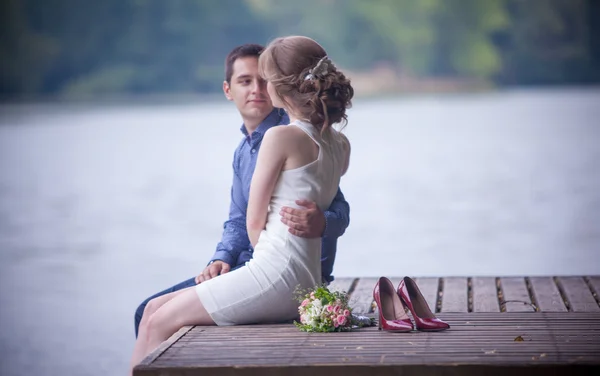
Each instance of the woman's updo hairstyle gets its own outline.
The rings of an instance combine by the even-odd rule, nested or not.
[[[295,111],[294,115],[313,124],[323,132],[333,124],[347,121],[346,109],[351,108],[351,102],[354,92],[349,80],[342,72],[338,70],[328,57],[324,48],[311,38],[300,36],[292,36],[274,39],[261,54],[259,60],[259,74],[266,80],[271,82],[280,100]]]

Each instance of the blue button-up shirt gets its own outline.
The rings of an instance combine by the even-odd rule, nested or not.
[[[231,191],[231,198],[229,218],[224,224],[224,232],[211,261],[221,260],[227,263],[233,268],[241,266],[252,258],[253,251],[246,228],[246,217],[249,198],[250,185],[262,139],[266,131],[273,126],[289,124],[288,114],[280,114],[279,109],[274,109],[263,121],[252,134],[248,134],[243,124],[241,130],[245,137],[235,150],[233,164],[233,181]],[[335,259],[337,244],[337,238],[344,233],[349,223],[349,206],[339,188],[337,193],[330,207],[324,213],[326,221],[326,225],[322,240],[322,254],[321,258],[323,279],[329,283],[333,280],[332,272]]]

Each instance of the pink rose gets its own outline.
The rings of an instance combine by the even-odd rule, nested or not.
[[[347,317],[350,316],[350,312],[347,308],[345,311],[344,309],[343,315]]]
[[[338,320],[334,320],[333,324],[336,329],[339,325],[337,321]]]
[[[338,325],[344,325],[346,322],[346,316],[340,315],[337,318],[336,323],[337,321]]]
[[[341,309],[342,308],[338,305],[336,305],[333,310],[334,313],[337,314],[338,314]]]
[[[315,295],[313,291],[312,293],[311,291],[310,296],[311,299],[315,299]]]
[[[327,305],[326,308],[328,312],[333,312],[333,306],[329,305]]]
[[[304,307],[310,303],[309,299],[304,299],[301,304],[301,307]]]
[[[302,316],[301,314],[300,320],[302,324],[306,324],[308,323],[308,319],[307,315],[303,314]]]

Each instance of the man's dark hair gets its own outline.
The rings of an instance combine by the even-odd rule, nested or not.
[[[233,66],[236,60],[240,58],[249,57],[259,57],[260,53],[264,50],[264,46],[257,44],[245,44],[234,48],[227,56],[225,60],[225,79],[227,83],[231,83],[231,79],[233,74]]]

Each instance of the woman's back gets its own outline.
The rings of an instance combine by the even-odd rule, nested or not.
[[[311,124],[305,121],[296,120],[287,127],[289,132],[297,132],[292,143],[282,147],[288,147],[288,157],[284,164],[282,171],[277,182],[271,200],[272,212],[280,206],[287,206],[294,205],[295,200],[303,199],[315,202],[321,210],[325,210],[331,203],[337,192],[341,176],[345,173],[348,164],[349,154],[349,145],[345,136],[333,129],[328,129],[322,134]]]
[[[296,200],[305,200],[312,201],[323,211],[329,207],[337,192],[341,178],[347,166],[349,157],[349,145],[347,139],[340,133],[332,129],[326,130],[322,135],[317,128],[305,121],[297,120],[279,130],[277,135],[281,141],[276,147],[285,150],[288,157],[284,163],[289,168],[281,170],[270,198],[265,229],[255,247],[254,258],[268,257],[273,263],[276,258],[282,263],[288,262],[291,257],[302,262],[316,280],[320,275],[320,261],[321,239],[297,237],[289,233],[288,226],[281,222],[280,211],[282,207],[297,207]]]

